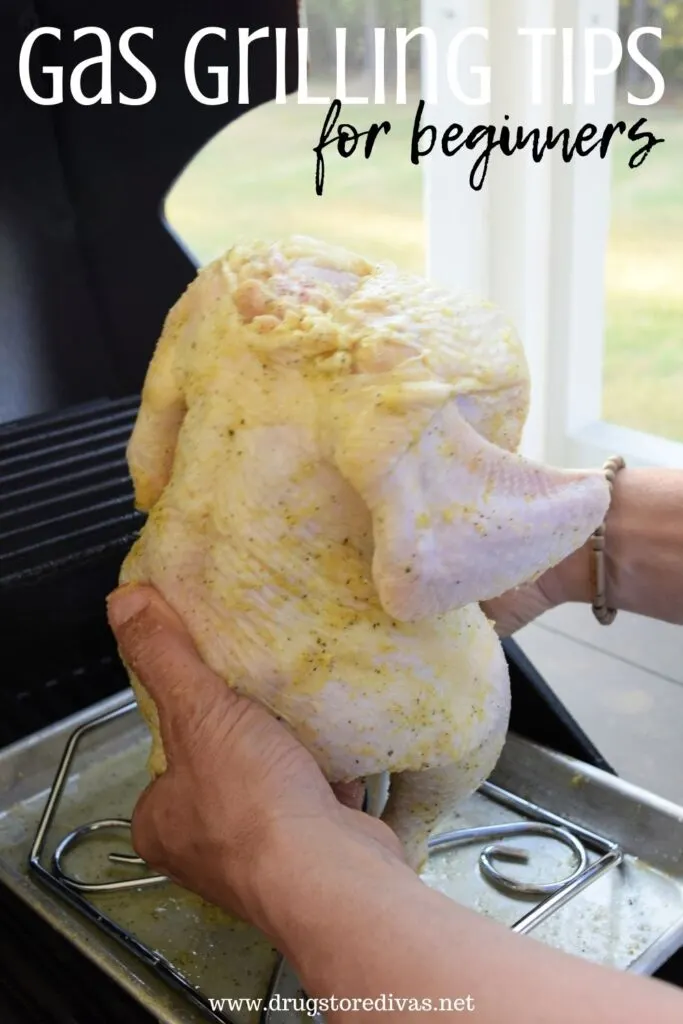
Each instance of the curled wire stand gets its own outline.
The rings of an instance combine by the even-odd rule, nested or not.
[[[571,822],[487,781],[478,791],[493,802],[524,815],[527,820],[497,825],[457,829],[433,836],[429,842],[429,857],[458,845],[486,843],[478,858],[479,871],[489,883],[503,893],[517,899],[541,898],[541,902],[512,925],[512,931],[526,934],[539,925],[609,870],[622,862],[623,854],[618,845],[604,837]],[[232,1024],[231,1019],[211,1009],[208,999],[161,954],[143,944],[87,900],[86,895],[137,889],[165,884],[168,880],[165,876],[146,873],[108,882],[87,882],[68,874],[64,861],[71,850],[97,833],[130,831],[129,819],[101,819],[84,824],[68,833],[56,846],[49,869],[42,861],[47,836],[56,814],[78,746],[87,734],[136,710],[136,702],[132,701],[81,726],[71,735],[63,754],[30,851],[29,868],[36,878],[152,968],[166,983],[179,990],[211,1020],[225,1024]],[[529,858],[529,853],[504,841],[521,836],[541,836],[553,838],[573,852],[575,864],[572,871],[564,878],[543,883],[525,883],[503,873],[494,861],[507,860],[525,864]],[[275,1024],[276,1017],[267,1004],[285,986],[295,990],[297,984],[286,961],[280,958],[272,975],[261,1016],[261,1024]],[[144,861],[134,854],[109,853],[108,861],[127,867],[144,868]],[[591,863],[589,850],[598,855]]]

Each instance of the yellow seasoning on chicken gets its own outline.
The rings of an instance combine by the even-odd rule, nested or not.
[[[202,270],[169,314],[147,375],[128,455],[138,506],[149,516],[122,569],[121,581],[153,584],[183,618],[204,660],[235,690],[256,700],[286,721],[333,783],[391,772],[390,794],[383,817],[399,835],[414,868],[424,863],[428,835],[458,802],[468,797],[491,772],[502,749],[509,717],[509,680],[501,644],[479,605],[540,574],[581,546],[605,516],[609,497],[604,475],[556,470],[529,462],[516,453],[528,411],[529,381],[523,349],[510,321],[491,304],[444,292],[427,281],[315,240],[296,237],[280,242],[239,245]],[[150,771],[164,772],[165,759],[154,706],[135,677],[131,680],[153,735]]]

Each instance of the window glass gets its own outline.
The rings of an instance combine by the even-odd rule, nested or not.
[[[346,160],[327,150],[325,188],[321,198],[315,194],[315,156],[312,148],[318,143],[328,105],[299,105],[293,95],[285,105],[269,104],[245,114],[210,141],[185,170],[166,199],[166,216],[170,226],[200,264],[209,261],[240,240],[275,239],[286,234],[308,234],[352,249],[372,259],[387,259],[418,273],[426,266],[421,171],[411,164],[409,144],[419,93],[419,39],[408,44],[408,103],[395,105],[395,27],[411,29],[420,24],[420,0],[307,0],[304,15],[310,34],[309,92],[316,96],[335,96],[335,28],[347,27],[348,94],[370,97],[369,105],[344,105],[342,118],[364,132],[373,121],[391,121],[391,134],[380,137],[371,159],[365,160],[360,152]],[[374,106],[374,26],[386,27],[387,101],[386,105]]]
[[[624,38],[635,28],[645,25],[662,25],[663,41],[653,40],[647,57],[661,68],[667,87],[664,99],[654,107],[632,107],[617,112],[628,123],[640,116],[646,117],[657,136],[667,141],[653,150],[644,166],[634,171],[627,168],[633,146],[622,142],[623,153],[615,149],[613,164],[612,221],[607,261],[607,318],[604,365],[603,417],[606,421],[683,442],[683,2],[660,2],[656,0],[621,0],[621,30]],[[624,84],[636,95],[645,95],[653,89],[650,79],[640,79],[632,62],[623,62],[630,79],[620,83],[619,95],[626,95]]]

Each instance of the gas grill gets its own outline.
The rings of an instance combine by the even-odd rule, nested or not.
[[[92,18],[88,0],[6,0],[0,12],[0,131],[9,144],[0,163],[0,643],[4,661],[0,676],[0,1020],[5,1024],[119,1024],[148,1024],[163,1017],[137,996],[149,989],[144,969],[108,970],[104,955],[90,955],[97,939],[84,939],[75,909],[48,902],[28,876],[15,886],[2,882],[7,838],[22,831],[2,802],[4,785],[24,800],[27,774],[36,771],[36,790],[28,802],[38,815],[65,740],[78,723],[125,699],[128,683],[105,619],[104,598],[115,587],[120,564],[140,528],[125,460],[125,447],[136,415],[142,378],[166,311],[194,275],[194,267],[162,225],[158,207],[177,173],[214,133],[245,111],[233,103],[225,108],[199,107],[189,96],[182,77],[183,46],[200,26],[225,25],[229,41],[207,45],[207,64],[237,65],[237,27],[297,27],[296,0],[263,0],[227,5],[221,0],[196,0],[192,5],[148,0],[120,0],[97,19],[115,40],[130,25],[154,24],[156,45],[147,55],[160,83],[155,102],[143,108],[36,107],[22,95],[15,72],[20,41],[36,25],[59,25],[66,41]],[[632,799],[627,792],[607,783],[613,771],[514,642],[505,645],[512,680],[512,730],[529,757],[535,743],[552,753],[538,763],[561,775],[576,758],[589,772],[597,768],[601,798]],[[251,76],[252,107],[273,98],[275,86],[273,64],[264,57]],[[683,958],[670,942],[658,974],[683,985]],[[41,63],[58,63],[53,41],[40,50]],[[133,95],[136,84],[119,71],[115,87]],[[294,57],[287,68],[290,87],[297,81]]]

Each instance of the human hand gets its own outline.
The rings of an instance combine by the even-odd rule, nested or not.
[[[510,636],[556,605],[547,592],[542,578],[534,582],[522,585],[493,600],[481,603],[481,608],[490,620],[494,623],[497,634],[502,638]]]
[[[285,727],[260,706],[236,694],[202,662],[180,619],[152,587],[122,587],[109,597],[108,615],[122,655],[148,692],[157,707],[168,769],[142,793],[132,819],[132,839],[135,850],[151,867],[209,901],[260,927],[267,935],[275,932],[270,901],[263,896],[272,876],[277,875],[277,887],[286,886],[288,873],[301,871],[307,861],[315,868],[316,851],[345,842],[364,846],[368,854],[400,862],[403,856],[399,841],[386,825],[356,809],[362,796],[362,784],[336,787],[336,796],[312,757]]]
[[[534,582],[526,583],[504,594],[500,597],[481,604],[482,610],[494,622],[496,631],[501,638],[507,637],[532,622],[544,613],[566,602],[577,602],[590,603],[590,558],[589,545],[585,546],[545,573]]]

